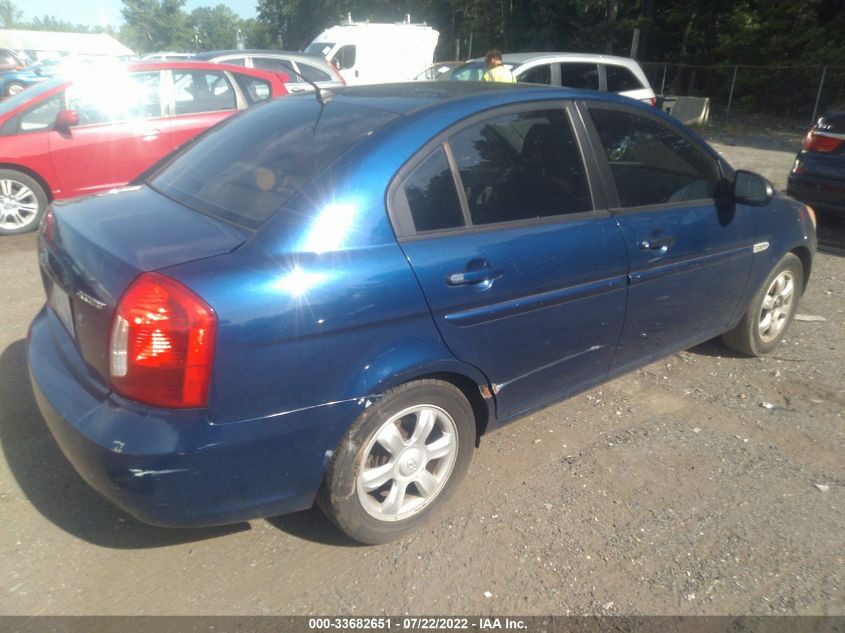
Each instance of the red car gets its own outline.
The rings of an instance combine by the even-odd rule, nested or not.
[[[268,99],[286,94],[286,74],[221,64],[188,61],[184,62],[142,62],[110,69],[90,70],[74,80],[56,77],[35,85],[0,103],[0,235],[34,231],[49,201],[102,192],[125,185],[157,161],[201,132],[239,110]]]

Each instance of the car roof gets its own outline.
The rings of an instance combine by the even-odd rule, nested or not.
[[[410,82],[348,86],[330,89],[335,99],[340,102],[383,110],[405,115],[447,104],[465,102],[469,110],[488,102],[495,105],[520,102],[526,99],[597,98],[604,100],[630,102],[630,100],[609,93],[529,84],[470,81],[449,82]]]
[[[502,55],[503,62],[515,65],[519,65],[534,61],[549,60],[568,59],[566,60],[602,63],[612,63],[630,66],[638,63],[634,60],[629,58],[611,55],[591,53],[549,52],[520,52],[518,53],[506,53]],[[466,63],[475,62],[483,62],[485,58],[474,58]]]
[[[156,70],[211,70],[218,71],[222,68],[227,71],[234,72],[256,76],[265,76],[269,74],[278,76],[278,72],[269,70],[248,68],[236,65],[216,63],[202,60],[174,60],[168,61],[146,60],[144,61],[132,62],[127,65],[127,69],[131,71]]]
[[[194,56],[195,59],[208,60],[226,56],[239,55],[271,55],[288,58],[296,60],[311,61],[320,61],[325,62],[324,58],[318,55],[310,54],[297,51],[278,50],[270,49],[232,49],[224,50],[210,51],[199,53]]]

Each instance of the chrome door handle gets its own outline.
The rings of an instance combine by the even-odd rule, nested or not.
[[[481,269],[483,270],[469,271],[459,273],[455,273],[448,275],[446,280],[448,285],[454,286],[459,285],[465,285],[480,284],[486,282],[491,282],[503,276],[503,270],[499,269]]]
[[[658,251],[664,254],[675,242],[675,238],[671,236],[655,238],[640,241],[638,246],[641,251]]]

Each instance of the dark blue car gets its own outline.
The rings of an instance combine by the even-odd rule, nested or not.
[[[814,206],[819,210],[845,216],[845,105],[822,116],[805,137],[802,149],[797,155],[792,171],[789,175],[787,191],[791,195]]]
[[[173,526],[221,524],[305,509],[316,501],[350,537],[369,544],[391,540],[419,526],[455,489],[466,471],[477,437],[514,419],[671,353],[719,335],[746,354],[765,354],[779,343],[807,284],[816,247],[813,214],[802,204],[776,194],[763,177],[733,169],[680,123],[645,105],[607,94],[528,86],[445,82],[344,88],[319,100],[313,95],[281,98],[226,121],[126,191],[56,205],[43,221],[38,248],[48,302],[30,327],[28,358],[36,400],[57,441],[83,478],[111,501],[145,522]]]

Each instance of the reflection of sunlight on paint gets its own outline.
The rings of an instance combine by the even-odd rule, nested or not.
[[[310,231],[307,235],[301,250],[305,252],[322,253],[336,250],[342,246],[355,219],[357,212],[356,205],[349,203],[332,203],[325,207],[314,220]]]
[[[295,298],[301,297],[318,284],[325,278],[325,274],[304,271],[297,264],[294,269],[283,276],[273,284],[275,288],[288,293]]]

